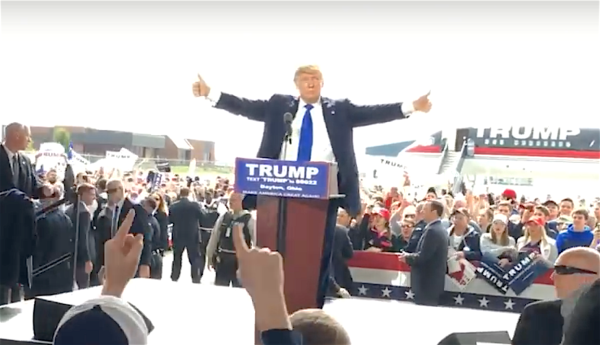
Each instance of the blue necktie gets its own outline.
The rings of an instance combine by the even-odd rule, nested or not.
[[[313,142],[313,126],[312,119],[310,111],[314,108],[312,104],[305,105],[306,111],[303,118],[301,126],[300,135],[299,145],[298,150],[297,161],[310,161],[311,157]]]

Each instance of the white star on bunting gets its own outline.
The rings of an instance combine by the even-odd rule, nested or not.
[[[459,294],[458,296],[454,297],[455,303],[457,305],[462,305],[464,300],[464,298]]]
[[[359,288],[358,287],[359,295],[363,295],[363,296],[367,294],[368,288],[363,285],[362,284]]]
[[[480,307],[487,308],[488,306],[489,300],[486,299],[485,296],[483,298],[478,300],[480,304]]]
[[[508,301],[503,303],[505,304],[505,309],[509,310],[513,310],[513,308],[515,304],[512,300],[513,299],[508,299]]]
[[[389,287],[384,287],[386,288],[382,290],[382,297],[385,297],[390,298],[390,293],[393,291],[387,288]]]
[[[412,299],[410,300],[414,299],[414,292],[413,294],[412,290],[409,290],[405,292],[406,298],[407,299]]]

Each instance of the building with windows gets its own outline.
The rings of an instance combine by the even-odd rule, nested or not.
[[[74,150],[78,153],[95,156],[104,156],[107,151],[118,151],[124,148],[143,158],[160,158],[175,161],[185,162],[195,158],[199,162],[215,162],[215,142],[184,138],[172,135],[155,135],[121,131],[95,129],[86,127],[66,126],[47,127],[31,126],[31,135],[35,148],[39,149],[41,143],[53,141],[53,134],[56,127],[63,128],[69,132]]]

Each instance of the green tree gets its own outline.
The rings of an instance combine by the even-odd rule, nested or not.
[[[68,152],[71,139],[70,138],[70,133],[67,129],[60,127],[55,127],[54,131],[53,132],[53,141],[60,144],[64,147],[66,153],[67,152]]]

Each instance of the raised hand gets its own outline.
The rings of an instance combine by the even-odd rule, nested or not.
[[[428,93],[420,97],[416,100],[413,103],[414,110],[417,111],[426,113],[430,111],[432,107],[432,103],[429,99],[429,98],[431,91],[428,92]]]
[[[193,93],[195,97],[207,97],[210,92],[210,88],[199,74],[197,75],[198,79],[197,81],[193,83],[192,87]]]
[[[135,217],[135,210],[130,210],[113,238],[109,240],[105,243],[105,271],[104,294],[116,295],[118,298],[127,284],[135,275],[138,268],[140,257],[143,247],[143,235],[139,234],[135,236],[129,233]]]
[[[235,225],[233,238],[237,256],[240,276],[242,285],[248,292],[255,302],[258,300],[262,301],[274,298],[274,296],[283,295],[284,278],[282,258],[280,254],[267,248],[258,249],[249,247],[244,240],[243,229],[243,225]]]

